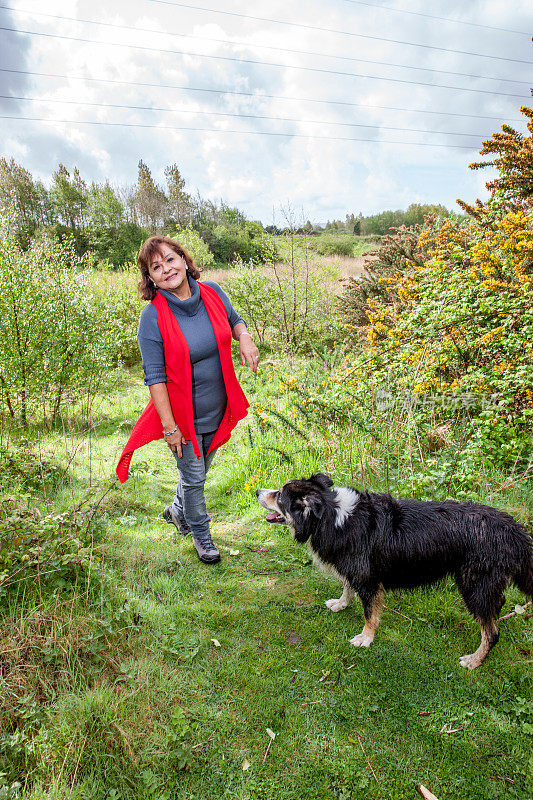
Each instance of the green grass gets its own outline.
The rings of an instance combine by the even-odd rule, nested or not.
[[[291,394],[279,395],[279,373],[299,374],[311,365],[291,358],[266,365],[256,381],[243,372],[247,394],[259,405],[216,458],[207,485],[214,537],[222,552],[222,563],[209,567],[197,561],[190,539],[178,536],[159,516],[176,488],[173,461],[160,442],[135,455],[131,477],[125,485],[112,484],[113,469],[126,435],[146,399],[146,390],[129,374],[114,395],[99,400],[89,451],[87,435],[72,420],[71,433],[40,433],[45,455],[62,463],[76,451],[64,483],[49,500],[62,511],[85,491],[90,477],[104,537],[95,547],[90,579],[80,587],[39,600],[31,593],[7,609],[0,634],[5,667],[0,687],[12,710],[0,742],[5,782],[26,781],[24,799],[67,798],[164,800],[226,797],[241,800],[356,800],[416,798],[415,784],[424,783],[439,799],[528,798],[531,779],[531,705],[531,627],[521,614],[502,622],[500,642],[480,669],[470,673],[459,667],[458,657],[478,647],[479,629],[466,612],[452,582],[418,592],[388,594],[380,628],[371,649],[358,651],[347,641],[363,627],[360,603],[333,615],[323,601],[340,594],[339,585],[313,568],[305,550],[294,543],[283,526],[268,526],[253,494],[257,485],[272,486],[320,468],[330,472],[339,484],[364,481],[369,489],[417,490],[417,464],[391,428],[381,443],[330,418],[309,422],[295,414]],[[531,514],[532,488],[521,480],[507,488],[505,476],[490,474],[479,479],[478,499],[508,508],[524,520]],[[503,615],[524,598],[510,589]],[[291,418],[303,437],[282,421]]]

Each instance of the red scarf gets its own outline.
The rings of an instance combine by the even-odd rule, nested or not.
[[[161,294],[157,293],[153,301],[157,311],[158,324],[163,340],[169,397],[175,421],[187,441],[192,441],[195,455],[200,459],[200,452],[194,428],[190,353],[186,340],[167,301]],[[200,294],[213,328],[218,347],[227,399],[226,410],[209,448],[209,453],[228,441],[237,422],[246,416],[249,404],[236,377],[231,354],[231,332],[224,304],[214,289],[199,283]],[[116,472],[121,484],[126,481],[133,452],[152,441],[163,438],[162,423],[151,399],[134,427],[117,465]]]

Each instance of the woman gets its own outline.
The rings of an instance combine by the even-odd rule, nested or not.
[[[190,533],[200,561],[211,564],[220,561],[220,554],[211,537],[204,491],[206,475],[217,448],[228,440],[234,427],[247,413],[248,402],[236,378],[231,355],[231,339],[238,339],[241,364],[247,363],[255,374],[259,361],[259,352],[241,317],[237,314],[225,292],[213,281],[198,283],[200,273],[189,253],[178,241],[165,236],[153,236],[146,241],[139,254],[138,263],[141,274],[139,290],[144,299],[153,301],[142,310],[138,334],[138,340],[142,355],[145,384],[149,387],[151,400],[135,426],[117,467],[117,474],[121,482],[125,482],[133,451],[151,441],[162,437],[176,458],[180,479],[173,503],[164,510],[163,517],[182,533]]]

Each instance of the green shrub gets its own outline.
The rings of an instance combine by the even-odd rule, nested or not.
[[[124,221],[116,226],[92,223],[88,228],[86,233],[87,247],[90,252],[89,256],[98,264],[109,264],[116,269],[131,261],[135,261],[140,247],[150,234],[149,230],[134,223]]]
[[[18,443],[11,442],[0,444],[0,489],[4,495],[14,494],[18,492],[35,492],[44,487],[47,491],[57,488],[63,477],[63,471],[59,466],[46,459],[36,455],[27,439],[22,438]]]
[[[4,601],[12,592],[26,587],[39,592],[44,590],[61,591],[68,588],[83,574],[90,564],[93,539],[87,532],[87,521],[83,514],[76,514],[71,511],[60,513],[42,513],[37,509],[28,507],[26,503],[13,497],[6,497],[0,511],[0,601]]]
[[[187,249],[199,267],[207,268],[213,265],[215,260],[213,254],[206,243],[202,238],[198,232],[191,228],[178,228],[169,234],[173,238],[179,240]]]
[[[109,378],[110,366],[120,349],[123,330],[111,304],[106,302],[92,290],[92,274],[86,267],[86,258],[78,256],[71,239],[44,238],[32,243],[28,251],[23,252],[12,233],[16,228],[12,212],[0,217],[0,279],[2,286],[0,297],[0,381],[7,406],[12,417],[18,417],[26,426],[29,414],[39,407],[56,419],[66,395],[74,395],[88,404]]]
[[[99,270],[93,273],[88,291],[93,295],[95,301],[107,310],[107,314],[113,319],[116,333],[116,339],[110,355],[110,364],[114,365],[121,362],[127,366],[138,363],[141,357],[137,341],[137,333],[140,314],[146,302],[138,293],[137,286],[139,274],[136,263],[132,262],[117,270],[112,268]]]
[[[216,225],[211,233],[209,243],[215,259],[218,263],[225,264],[232,262],[236,259],[257,264],[265,263],[274,258],[276,254],[274,239],[265,232],[260,223],[245,221],[237,225],[228,223]]]
[[[228,280],[226,285],[232,301],[242,314],[248,325],[255,333],[258,342],[273,350],[290,349],[295,352],[308,352],[330,346],[340,339],[342,333],[337,308],[336,296],[326,289],[326,271],[310,271],[305,262],[296,259],[291,265],[280,267],[273,263],[271,275],[259,272],[252,262],[236,262],[234,275]]]
[[[336,255],[353,256],[355,240],[352,235],[343,235],[323,234],[312,242],[313,249],[321,255],[330,256]]]

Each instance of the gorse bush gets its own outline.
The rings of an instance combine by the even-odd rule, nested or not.
[[[348,336],[359,342],[362,327],[370,324],[368,313],[372,300],[380,300],[386,304],[394,304],[396,297],[395,280],[409,269],[423,264],[427,254],[419,244],[420,231],[435,228],[434,218],[428,217],[424,226],[400,227],[395,233],[383,237],[380,248],[371,250],[368,254],[365,263],[365,270],[361,275],[348,280],[340,300],[340,310],[346,321],[345,328]]]
[[[69,395],[88,402],[109,378],[110,366],[119,351],[124,330],[111,304],[93,292],[91,272],[86,269],[86,260],[77,254],[71,239],[58,240],[46,237],[34,242],[26,252],[21,249],[12,232],[16,227],[12,212],[0,217],[0,279],[3,289],[0,295],[0,381],[7,407],[12,417],[17,417],[26,425],[30,414],[38,407],[56,418],[65,399]]]
[[[498,171],[495,178],[487,182],[486,186],[493,194],[498,192],[514,210],[525,207],[530,207],[533,196],[533,110],[523,105],[520,110],[527,119],[527,129],[530,135],[526,136],[518,132],[509,125],[502,125],[501,132],[494,133],[491,138],[483,143],[480,154],[493,156],[492,161],[476,162],[470,165],[471,169],[475,170],[493,167]],[[483,213],[484,206],[478,199],[474,208],[470,205],[459,199],[458,204],[470,215],[477,217],[479,213]]]
[[[368,287],[353,285],[344,306],[346,325],[359,336],[365,334],[369,345],[351,358],[339,383],[358,397],[385,389],[396,398],[401,397],[421,423],[453,422],[461,443],[458,459],[489,462],[509,467],[529,469],[533,452],[530,434],[533,406],[533,204],[515,163],[516,193],[507,174],[504,192],[501,183],[495,180],[492,196],[486,204],[477,203],[470,220],[447,219],[441,222],[428,218],[424,226],[400,230],[386,241],[372,268],[376,279],[373,292],[365,292]],[[529,146],[522,142],[522,152],[529,152]],[[524,169],[530,163],[523,157]]]
[[[462,402],[468,406],[474,438],[483,437],[485,454],[505,460],[530,457],[528,429],[533,415],[533,362],[531,344],[533,329],[533,275],[531,271],[533,241],[531,216],[510,212],[491,230],[470,225],[457,227],[448,221],[435,233],[421,233],[420,244],[431,248],[431,257],[424,263],[387,278],[387,297],[368,299],[365,309],[369,322],[366,328],[372,351],[352,361],[348,383],[355,390],[363,383],[375,388],[384,381],[395,394],[413,395],[420,406],[422,397],[441,398],[440,416],[453,418]],[[450,402],[441,399],[444,394]]]

